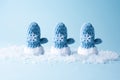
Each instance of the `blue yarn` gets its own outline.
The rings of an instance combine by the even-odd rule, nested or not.
[[[42,43],[43,44],[48,42],[47,38],[42,38],[40,39],[41,36],[40,29],[39,25],[35,22],[32,22],[29,27],[28,30],[28,35],[27,39],[28,47],[33,48],[40,47]]]
[[[64,23],[60,23],[56,26],[55,31],[54,44],[56,45],[53,45],[57,48],[69,47],[68,46],[68,44],[73,44],[75,42],[73,38],[71,38],[67,39],[67,29]]]
[[[80,39],[81,47],[84,48],[88,48],[86,49],[90,48],[95,47],[95,44],[99,44],[103,42],[102,41],[100,38],[95,39],[95,36],[94,29],[91,23],[87,23],[83,25],[80,32]]]

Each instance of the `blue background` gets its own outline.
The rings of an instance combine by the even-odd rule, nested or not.
[[[96,47],[100,48],[98,49],[116,51],[114,52],[120,53],[119,43],[120,39],[119,34],[120,36],[120,0],[0,0],[0,47],[5,47],[9,45],[22,45],[26,44],[26,32],[28,27],[31,22],[36,21],[39,25],[41,28],[41,33],[43,37],[47,37],[49,41],[48,43],[43,46],[46,47],[51,47],[53,44],[52,40],[53,38],[55,26],[60,22],[64,22],[68,29],[68,37],[72,37],[74,38],[76,42],[69,47],[74,48],[78,48],[79,45],[80,29],[83,23],[88,22],[92,23],[95,29],[96,37],[101,38],[104,42]],[[17,63],[13,64],[11,63],[7,63],[5,64],[1,64],[0,69],[0,79],[3,80],[56,80],[119,80],[120,78],[119,76],[120,72],[120,67],[119,63],[112,64],[106,65],[102,64],[96,65],[90,64],[92,65],[85,64],[85,65],[77,63],[65,64],[55,64],[51,66],[52,65],[46,64],[41,64],[35,65],[29,64],[25,65]]]

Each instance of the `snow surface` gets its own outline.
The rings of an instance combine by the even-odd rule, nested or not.
[[[35,63],[35,64],[37,63],[48,62],[52,63],[50,62],[56,62],[54,63],[58,62],[73,63],[73,62],[88,63],[109,63],[113,61],[120,60],[120,54],[116,53],[117,52],[107,51],[98,51],[98,52],[97,56],[96,54],[92,54],[87,56],[81,55],[77,53],[77,50],[71,50],[72,54],[69,56],[64,56],[51,54],[49,49],[46,49],[44,55],[34,56],[36,55],[29,53],[31,54],[27,53],[24,52],[25,46],[9,46],[11,47],[1,48],[0,49],[0,62],[12,61],[12,62],[16,61],[14,62],[30,63]]]
[[[29,54],[27,55],[32,54],[33,54],[37,56],[40,55],[44,54],[44,48],[42,46],[34,48],[24,47],[24,53]]]
[[[98,51],[96,47],[87,49],[80,47],[78,49],[78,54],[86,56],[89,55],[98,54]]]
[[[71,54],[71,51],[69,47],[65,47],[60,49],[59,48],[51,47],[50,55],[51,54],[55,55],[58,56],[56,55],[61,56],[59,55],[63,56],[66,56]]]

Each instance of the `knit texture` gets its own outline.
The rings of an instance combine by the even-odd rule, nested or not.
[[[67,29],[64,23],[60,23],[56,26],[55,30],[54,43],[54,47],[57,48],[61,48],[68,47],[68,44],[73,44],[75,42],[73,38],[71,38],[67,39]]]
[[[96,40],[95,38],[95,34],[94,29],[91,23],[87,23],[85,24],[81,27],[80,34],[80,46],[83,48],[88,48],[86,49],[95,47],[96,44],[100,44],[102,41],[102,40],[98,38]]]
[[[40,38],[41,36],[40,28],[38,24],[36,22],[32,22],[29,26],[28,30],[28,34],[27,39],[28,47],[33,48],[40,47],[42,45],[40,44],[47,43],[48,42],[47,38]]]

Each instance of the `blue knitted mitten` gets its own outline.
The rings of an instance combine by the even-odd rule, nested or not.
[[[48,42],[47,38],[40,38],[41,36],[40,29],[39,25],[35,22],[32,22],[29,27],[28,30],[28,38],[27,36],[28,47],[32,48],[41,47],[41,44],[47,43]]]
[[[54,43],[54,47],[57,48],[62,49],[60,48],[68,47],[68,44],[73,44],[75,42],[73,38],[71,38],[67,39],[67,29],[65,25],[66,24],[60,23],[56,26],[55,31]]]
[[[102,43],[102,40],[99,38],[95,39],[95,35],[93,26],[91,25],[93,24],[87,23],[83,25],[80,32],[80,43],[82,48],[88,48],[86,49],[95,47],[96,44],[98,44]]]

